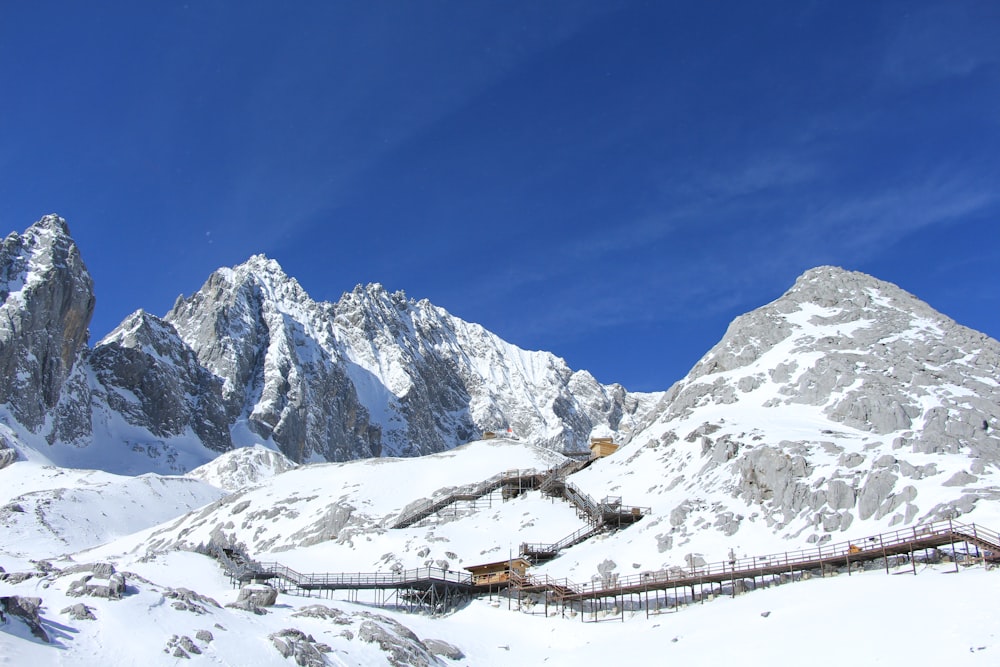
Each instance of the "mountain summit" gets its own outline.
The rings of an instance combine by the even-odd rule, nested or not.
[[[424,300],[418,302],[376,284],[357,286],[334,303],[317,302],[273,260],[258,254],[239,266],[216,270],[196,293],[179,299],[163,319],[139,310],[92,349],[85,344],[94,303],[92,280],[62,218],[47,215],[22,234],[9,234],[0,250],[0,437],[30,457],[127,473],[187,471],[238,445],[265,444],[298,463],[386,456],[413,456],[448,450],[494,430],[562,453],[585,450],[592,432],[609,433],[636,457],[644,447],[665,447],[674,454],[655,464],[684,476],[691,491],[723,484],[737,497],[768,506],[767,516],[780,523],[809,509],[821,524],[844,526],[854,519],[901,510],[900,521],[932,509],[912,503],[912,492],[884,485],[868,496],[856,461],[870,461],[870,452],[884,450],[903,477],[927,476],[950,466],[925,457],[956,454],[966,464],[954,483],[982,477],[998,463],[999,343],[948,319],[900,288],[862,274],[826,266],[807,271],[780,299],[738,318],[686,378],[663,394],[634,394],[617,385],[603,385],[550,353],[522,350]],[[699,470],[689,469],[675,449],[683,442],[699,442]],[[806,455],[815,450],[842,462],[828,469]],[[881,464],[867,472],[884,481]],[[990,493],[980,488],[965,504]]]
[[[380,284],[358,286],[335,303],[314,302],[274,261],[258,256],[239,266],[215,272],[196,294],[178,301],[166,318],[209,370],[222,379],[229,418],[259,438],[271,439],[293,460],[343,460],[380,455],[409,456],[441,451],[481,437],[485,431],[501,429],[557,450],[582,450],[594,426],[629,429],[630,419],[646,402],[617,385],[602,386],[588,372],[572,372],[562,360],[546,352],[527,352],[505,342],[478,326],[463,321],[425,301],[414,302],[401,292],[389,293]]]
[[[661,400],[653,418],[604,469],[601,485],[625,485],[637,470],[657,469],[661,479],[636,501],[666,508],[671,528],[657,535],[660,546],[710,542],[717,537],[764,530],[790,538],[805,533],[813,540],[827,540],[833,532],[874,530],[963,515],[982,501],[1000,499],[996,470],[1000,465],[1000,387],[1000,342],[953,322],[899,287],[863,274],[828,266],[809,270],[779,299],[734,320],[722,339]],[[875,525],[859,528],[855,523],[868,521]],[[580,475],[597,476],[594,469]]]
[[[570,370],[563,360],[549,353],[524,351],[426,301],[416,302],[376,284],[357,287],[335,303],[316,302],[273,260],[258,254],[239,266],[216,270],[197,293],[179,299],[163,319],[138,310],[92,349],[85,346],[94,302],[92,281],[61,217],[48,215],[22,234],[12,234],[3,242],[1,271],[4,320],[0,364],[0,396],[10,433],[4,438],[21,443],[28,454],[65,465],[90,465],[120,472],[183,472],[237,445],[267,444],[297,462],[336,461],[383,456],[411,456],[443,451],[498,430],[559,451],[584,451],[593,428],[598,427],[628,435],[657,396],[629,393],[619,385],[600,385],[588,372]]]

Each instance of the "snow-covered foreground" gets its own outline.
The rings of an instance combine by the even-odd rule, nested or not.
[[[189,551],[212,540],[240,544],[259,560],[276,560],[301,572],[369,572],[430,566],[456,570],[517,555],[520,541],[552,542],[586,525],[569,503],[531,490],[505,502],[499,491],[476,506],[457,505],[405,529],[389,527],[411,505],[511,469],[547,470],[565,460],[553,452],[523,442],[485,441],[427,457],[291,467],[260,449],[227,453],[196,476],[239,491],[227,493],[200,480],[151,475],[134,478],[18,462],[0,471],[5,537],[0,546],[0,597],[41,598],[42,628],[53,643],[43,643],[14,615],[0,626],[0,665],[92,665],[177,664],[181,650],[194,662],[230,665],[284,665],[313,650],[316,665],[495,665],[714,664],[773,665],[805,660],[814,665],[870,664],[907,665],[932,663],[991,665],[1000,663],[1000,622],[989,612],[1000,589],[1000,573],[981,566],[919,565],[916,577],[906,564],[889,575],[880,570],[810,580],[686,606],[647,617],[646,612],[609,612],[597,622],[536,604],[518,610],[516,601],[481,599],[440,618],[373,607],[375,593],[362,590],[352,603],[344,592],[330,600],[283,595],[262,615],[227,606],[239,595],[214,559]],[[570,479],[593,497],[621,494],[626,503],[648,503],[653,513],[632,527],[589,539],[530,572],[586,582],[610,572],[623,576],[684,564],[693,546],[711,563],[729,553],[759,555],[806,547],[807,540],[775,533],[765,522],[746,521],[734,536],[705,525],[699,539],[666,544],[678,494],[662,492],[663,466],[635,464],[656,448],[626,446],[614,457],[599,461]],[[111,580],[90,565],[107,562],[125,576],[126,588],[121,600],[79,594],[83,576],[102,586]],[[981,502],[969,518],[996,529],[994,503]],[[858,537],[886,529],[883,521],[858,522],[844,537]],[[440,647],[457,649],[464,657],[447,659]],[[278,649],[295,645],[286,659]]]
[[[122,600],[84,598],[97,620],[71,620],[59,611],[81,601],[64,593],[73,576],[29,580],[16,585],[0,584],[0,595],[40,596],[44,599],[43,626],[54,644],[35,641],[15,619],[0,631],[0,665],[87,665],[178,664],[170,649],[187,637],[202,653],[192,655],[192,664],[253,665],[294,664],[282,657],[267,637],[284,629],[295,629],[332,649],[325,657],[333,665],[436,664],[422,648],[428,639],[441,640],[461,650],[465,657],[457,660],[438,659],[442,665],[604,665],[608,664],[771,665],[805,661],[815,666],[854,664],[909,665],[928,664],[993,665],[1000,661],[1000,622],[991,612],[1000,588],[1000,573],[972,565],[955,574],[953,565],[920,566],[915,577],[906,566],[889,575],[879,570],[805,581],[687,606],[647,618],[645,613],[607,616],[601,623],[582,623],[580,617],[543,616],[537,606],[532,614],[508,608],[508,601],[477,600],[453,614],[439,618],[405,614],[339,601],[283,596],[265,617],[204,602],[181,609],[171,591],[187,587],[224,605],[237,597],[213,560],[191,553],[174,552],[153,558],[119,561],[119,567],[133,573],[128,593]],[[402,641],[398,654],[362,638],[376,626],[399,632],[393,621],[409,628],[416,637]]]

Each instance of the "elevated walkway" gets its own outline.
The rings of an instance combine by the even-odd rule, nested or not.
[[[588,521],[589,525],[551,544],[535,543],[521,543],[519,554],[535,564],[553,559],[563,550],[576,545],[598,534],[622,528],[638,521],[651,512],[650,508],[623,505],[621,497],[606,497],[598,502],[564,479],[553,475],[545,480],[541,488],[544,493],[562,498],[576,507],[578,516]]]
[[[722,561],[692,569],[673,568],[625,577],[614,577],[582,584],[546,576],[518,575],[512,571],[506,587],[520,598],[525,595],[542,596],[547,610],[550,604],[579,612],[582,620],[587,611],[596,619],[598,609],[618,608],[624,621],[625,606],[650,611],[661,609],[660,593],[664,593],[664,601],[704,599],[706,585],[711,596],[728,584],[734,596],[743,581],[743,590],[750,590],[746,580],[796,581],[796,574],[818,571],[820,577],[845,567],[849,575],[859,564],[882,560],[888,574],[891,559],[912,564],[914,575],[918,552],[961,543],[976,547],[976,557],[985,563],[1000,561],[1000,534],[977,524],[963,524],[948,520],[804,550]],[[370,590],[381,592],[374,603],[414,611],[444,613],[474,597],[493,593],[499,588],[492,584],[477,585],[470,574],[437,568],[421,568],[396,572],[303,574],[276,562],[258,562],[236,547],[211,546],[208,552],[218,560],[234,585],[269,582],[286,593],[309,596],[343,590],[349,591]],[[553,552],[582,540],[599,527],[588,527],[550,546]]]
[[[546,605],[555,604],[581,611],[595,609],[588,602],[614,600],[614,606],[623,609],[625,598],[639,599],[639,606],[649,610],[648,597],[651,592],[674,590],[673,601],[678,599],[677,591],[691,589],[691,599],[698,597],[696,587],[704,597],[704,588],[718,586],[720,592],[727,583],[734,595],[739,587],[737,582],[782,577],[792,581],[796,573],[818,571],[820,576],[845,567],[849,575],[852,568],[862,563],[883,560],[888,573],[890,559],[895,556],[913,564],[915,573],[916,554],[926,549],[961,543],[975,546],[984,562],[996,560],[1000,552],[1000,534],[976,524],[963,524],[951,521],[933,523],[805,550],[723,561],[688,570],[677,568],[581,584],[567,580],[528,575],[516,582],[520,591],[545,594]],[[646,605],[641,604],[645,595]]]
[[[530,469],[528,470],[510,470],[478,483],[460,487],[438,498],[425,500],[407,509],[397,517],[390,527],[394,529],[407,528],[457,502],[474,502],[501,488],[503,499],[507,500],[516,497],[525,491],[538,488],[547,473]]]

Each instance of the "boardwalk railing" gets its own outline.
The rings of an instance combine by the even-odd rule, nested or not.
[[[572,503],[577,509],[578,515],[587,519],[589,525],[580,529],[552,544],[540,543],[522,543],[520,547],[520,555],[536,563],[556,558],[561,550],[574,546],[597,534],[631,524],[652,512],[649,507],[624,506],[620,497],[606,497],[599,502],[570,483],[563,483],[562,488],[562,496]]]
[[[470,574],[430,567],[392,572],[356,573],[301,573],[276,562],[260,563],[259,570],[245,573],[246,580],[261,581],[272,579],[280,579],[300,589],[307,590],[383,589],[396,588],[416,588],[437,584],[450,584],[462,587],[473,588],[473,581]]]
[[[949,520],[937,522],[828,545],[819,545],[814,548],[752,557],[735,558],[694,568],[673,568],[606,580],[594,581],[585,584],[526,576],[524,586],[536,590],[550,589],[563,599],[590,599],[618,594],[670,588],[703,583],[717,583],[749,577],[775,575],[822,568],[826,566],[849,566],[853,563],[881,559],[963,541],[967,541],[988,552],[984,557],[1000,553],[1000,534],[976,524],[962,524]]]
[[[562,550],[580,543],[605,530],[605,525],[587,525],[555,543],[550,544],[542,543],[522,543],[519,550],[520,555],[534,562],[552,559]]]
[[[579,604],[581,612],[586,601],[598,604],[604,599],[647,594],[651,592],[690,588],[693,596],[695,586],[731,583],[735,595],[737,582],[749,578],[788,575],[809,570],[848,566],[848,573],[853,563],[884,559],[888,570],[890,557],[905,554],[914,565],[918,551],[964,542],[976,546],[976,556],[986,562],[1000,560],[1000,534],[982,526],[946,520],[813,548],[752,557],[734,558],[694,568],[672,568],[624,577],[610,576],[582,584],[550,577],[510,573],[510,588],[521,593],[543,593],[547,606],[550,600],[562,606]],[[222,564],[234,582],[257,582],[279,579],[285,581],[293,592],[375,589],[380,590],[396,589],[400,594],[423,596],[422,603],[432,608],[443,600],[446,607],[454,601],[489,590],[490,586],[476,585],[471,574],[430,567],[399,571],[364,573],[301,573],[276,562],[263,563],[254,560],[238,548],[210,545],[209,550]],[[557,551],[575,540],[582,541],[601,526],[585,528],[552,545],[522,544],[522,551]]]
[[[462,501],[472,501],[483,497],[505,485],[517,485],[526,484],[530,486],[545,473],[532,469],[525,470],[510,470],[493,476],[481,482],[462,486],[452,490],[447,494],[435,499],[428,499],[410,508],[396,518],[391,527],[395,529],[406,528],[454,503]]]

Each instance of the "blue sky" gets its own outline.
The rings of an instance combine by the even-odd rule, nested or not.
[[[178,295],[196,291],[211,272],[260,252],[274,258],[318,300],[334,300],[358,283],[376,282],[432,302],[525,348],[550,350],[601,379],[637,390],[666,389],[721,337],[732,318],[778,297],[804,270],[822,264],[842,265],[899,284],[957,321],[1000,337],[1000,4],[992,0],[925,2],[445,2],[52,2],[0,3],[0,234],[21,230],[50,211],[66,217],[97,285],[92,342],[138,307],[163,316]]]

